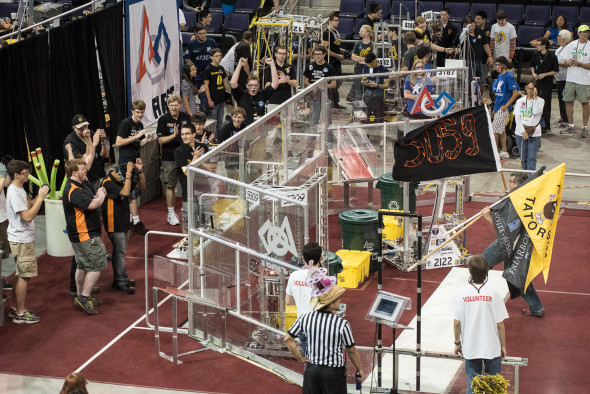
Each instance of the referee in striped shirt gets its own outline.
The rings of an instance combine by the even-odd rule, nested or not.
[[[360,375],[357,379],[361,382],[365,377],[361,365],[359,355],[355,346],[349,322],[335,314],[339,309],[341,294],[346,290],[336,284],[330,291],[320,297],[312,298],[311,303],[313,311],[298,318],[288,331],[284,339],[286,345],[297,360],[303,363],[309,363],[304,373],[303,394],[334,393],[347,393],[346,376],[346,369],[343,351],[344,347],[348,356]],[[306,335],[308,340],[307,359],[299,352],[294,339],[302,333]]]

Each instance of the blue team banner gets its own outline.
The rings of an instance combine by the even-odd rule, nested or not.
[[[125,0],[126,16],[126,68],[129,106],[133,100],[142,99],[147,105],[145,113],[144,123],[149,124],[156,120],[167,111],[166,99],[170,95],[180,93],[180,49],[178,11],[177,0]]]

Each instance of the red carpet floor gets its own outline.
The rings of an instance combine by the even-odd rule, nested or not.
[[[68,291],[70,258],[56,258],[45,255],[39,259],[39,277],[31,280],[27,306],[37,312],[42,319],[40,325],[15,325],[5,317],[5,324],[0,329],[0,372],[40,376],[63,377],[81,366],[144,314],[144,242],[141,236],[132,233],[128,252],[127,269],[130,277],[138,280],[137,294],[126,295],[111,289],[112,275],[110,268],[101,275],[99,296],[104,302],[97,316],[88,316],[74,306]],[[542,319],[522,316],[519,310],[526,306],[522,299],[510,300],[507,305],[510,317],[506,322],[508,355],[529,357],[529,366],[521,369],[520,384],[522,393],[586,393],[590,380],[585,368],[590,360],[588,342],[584,333],[590,322],[590,276],[588,270],[590,259],[586,251],[590,229],[590,216],[587,212],[565,211],[559,221],[552,264],[548,284],[538,277],[533,281],[548,314]],[[82,370],[91,381],[199,391],[231,393],[244,392],[277,393],[300,392],[300,388],[285,382],[275,375],[233,356],[210,350],[183,357],[184,364],[177,366],[155,355],[153,332],[136,328],[129,331]],[[351,323],[357,345],[372,346],[375,334],[375,326],[363,318],[378,286],[375,274],[365,282],[362,289],[348,290],[341,299],[347,306],[347,318]],[[384,290],[412,297],[415,303],[416,274],[402,272],[387,265],[384,269]],[[150,230],[180,231],[166,224],[164,202],[161,198],[140,209],[141,218]],[[482,220],[467,230],[467,249],[472,253],[480,253],[495,238],[491,226]],[[430,296],[447,274],[447,269],[423,271],[423,303]],[[172,239],[154,236],[150,241],[150,255],[168,253]],[[335,215],[330,217],[330,250],[337,251],[342,239]],[[198,342],[181,335],[179,343],[181,353],[201,347]],[[475,203],[466,203],[466,215],[471,216],[485,205]],[[171,353],[171,334],[162,334],[162,350]],[[384,344],[391,344],[391,330],[384,329]],[[409,323],[415,312],[405,314],[402,323]],[[429,208],[420,208],[426,216]],[[452,337],[448,351],[452,351]]]

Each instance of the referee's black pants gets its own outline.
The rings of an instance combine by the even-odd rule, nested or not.
[[[303,394],[343,394],[347,393],[346,374],[346,367],[331,367],[312,364],[308,364],[308,366],[304,373],[303,390]]]

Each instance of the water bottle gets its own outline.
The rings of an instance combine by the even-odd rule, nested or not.
[[[359,372],[356,372],[355,377],[356,386],[356,390],[361,390],[362,388],[362,381],[361,383],[360,378],[361,376]]]

